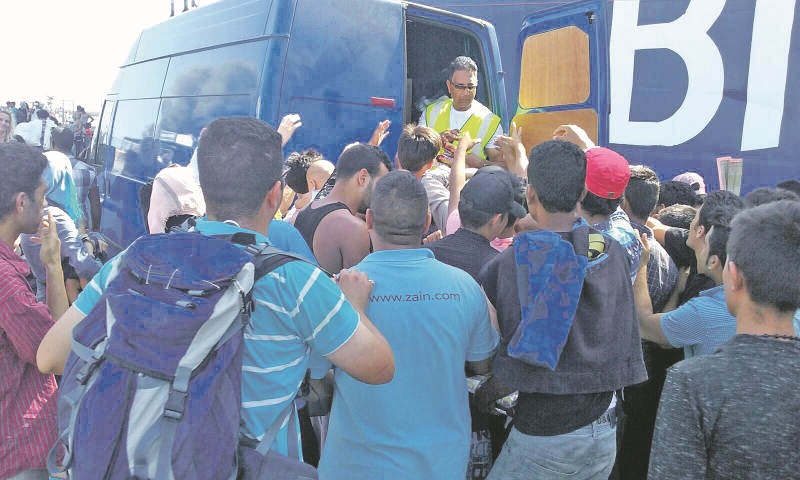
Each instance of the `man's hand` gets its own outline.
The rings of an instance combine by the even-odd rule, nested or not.
[[[440,133],[441,138],[444,143],[453,143],[457,138],[459,134],[459,129],[452,129],[451,130],[447,130]]]
[[[460,150],[465,153],[472,149],[473,147],[481,142],[481,138],[472,139],[467,131],[460,135],[455,139],[458,141],[458,145],[456,149],[457,153]]]
[[[442,239],[443,237],[441,230],[436,230],[436,231],[427,236],[422,240],[422,244],[424,245],[429,244],[435,241]]]
[[[350,270],[342,269],[339,274],[334,275],[334,279],[337,283],[347,299],[356,310],[361,313],[365,311],[366,306],[369,301],[369,296],[375,283],[368,278],[367,274],[356,270]]]
[[[61,243],[55,229],[55,223],[52,214],[49,210],[46,219],[42,219],[39,229],[39,237],[32,237],[31,241],[36,242],[41,244],[40,255],[40,259],[44,266],[48,269],[56,265],[61,266],[61,254],[60,249]]]
[[[288,114],[283,117],[277,129],[282,138],[282,145],[285,145],[291,138],[293,134],[298,128],[302,126],[302,123],[298,114]]]
[[[553,134],[553,138],[557,140],[563,140],[568,141],[577,145],[584,150],[595,147],[596,146],[585,131],[580,127],[576,125],[562,125],[556,129]]]
[[[374,146],[379,146],[382,142],[389,134],[388,129],[391,123],[388,119],[379,123],[374,131],[370,140],[367,144]]]
[[[508,171],[524,178],[527,174],[528,161],[527,152],[521,141],[521,137],[522,129],[517,127],[512,121],[511,128],[511,136],[499,136],[495,142],[495,144],[500,147],[505,164]]]

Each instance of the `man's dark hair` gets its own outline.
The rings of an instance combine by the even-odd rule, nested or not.
[[[407,171],[394,171],[384,176],[375,184],[372,194],[370,208],[375,233],[388,242],[395,245],[418,246],[426,224],[428,208],[427,194],[421,182],[411,173]]]
[[[48,112],[44,109],[40,109],[36,111],[36,114],[38,118],[43,120],[49,118],[49,112]]]
[[[398,144],[398,159],[402,168],[414,173],[419,172],[423,167],[434,159],[439,151],[442,147],[442,141],[440,136],[431,128],[423,126],[417,126],[413,124],[404,125]]]
[[[286,185],[298,194],[303,194],[308,193],[307,172],[311,164],[324,158],[322,154],[313,149],[308,149],[301,152],[295,152],[289,155],[285,163],[287,168],[285,175]]]
[[[758,206],[782,200],[787,200],[800,201],[800,197],[792,191],[780,188],[761,187],[751,191],[744,199],[747,208]]]
[[[458,206],[458,211],[462,226],[466,229],[473,231],[482,227],[487,224],[496,213],[487,212],[476,209],[474,203],[468,201],[463,197],[461,197]]]
[[[797,276],[800,271],[800,214],[800,202],[783,200],[748,209],[742,212],[734,219],[728,246],[729,257],[744,277],[748,294],[755,303],[777,309],[781,312],[792,312],[800,308],[800,284],[797,280]]]
[[[200,139],[197,154],[197,160],[200,182],[209,213],[219,219],[239,220],[253,218],[263,203],[267,193],[282,176],[282,140],[280,135],[275,129],[258,119],[247,117],[219,118],[211,122]]]
[[[715,255],[719,258],[721,266],[724,266],[727,258],[727,245],[731,229],[730,226],[714,225],[710,231],[710,235],[707,239],[709,247],[708,258]]]
[[[74,145],[74,133],[69,129],[61,127],[57,127],[53,129],[51,137],[51,148],[63,153],[70,153]]]
[[[800,196],[800,181],[793,179],[787,179],[777,184],[776,187],[782,189],[789,190]]]
[[[451,62],[446,70],[448,80],[451,80],[455,72],[461,70],[468,71],[473,73],[477,73],[478,69],[477,65],[473,59],[469,57],[465,56],[458,56]]]
[[[14,196],[23,191],[30,199],[34,199],[34,194],[42,179],[42,175],[48,164],[47,158],[37,149],[19,142],[0,143],[0,220],[4,218],[15,209]]]
[[[535,190],[537,198],[545,210],[551,213],[562,212],[570,212],[574,210],[584,191],[586,175],[586,156],[582,149],[573,143],[559,140],[548,140],[537,145],[530,154],[527,173],[529,185]]]
[[[672,205],[679,204],[695,207],[698,205],[698,201],[697,194],[691,186],[685,183],[676,181],[667,181],[662,183],[661,182],[659,195],[658,204],[667,207]]]
[[[631,176],[624,194],[631,212],[636,217],[642,219],[648,218],[657,205],[659,196],[660,183],[656,174],[653,170],[645,166],[639,165],[630,165]]]
[[[624,195],[616,199],[602,198],[590,192],[587,192],[586,196],[580,201],[582,209],[591,215],[599,215],[608,216],[616,210],[622,202]]]
[[[675,204],[660,210],[658,218],[659,222],[667,226],[689,230],[692,221],[696,215],[697,209],[691,206],[679,204]]]
[[[707,194],[698,214],[698,225],[704,227],[705,232],[708,232],[712,226],[719,225],[729,227],[731,221],[736,214],[745,208],[744,201],[737,194],[723,190],[719,190]]]
[[[361,170],[366,169],[369,174],[374,177],[380,173],[380,165],[383,164],[390,172],[392,168],[391,162],[387,154],[380,147],[360,143],[347,148],[340,156],[336,166],[337,180],[345,180],[351,178]]]

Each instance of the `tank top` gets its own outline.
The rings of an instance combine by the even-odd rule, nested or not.
[[[313,240],[316,230],[323,218],[332,212],[343,209],[350,209],[343,203],[337,202],[317,208],[312,208],[312,205],[296,214],[294,226],[298,229],[311,250],[313,251]]]

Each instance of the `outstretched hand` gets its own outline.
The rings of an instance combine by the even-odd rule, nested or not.
[[[391,121],[387,119],[379,123],[374,131],[370,140],[367,144],[374,146],[379,146],[383,141],[390,133],[388,129],[391,124]]]
[[[641,257],[640,264],[647,264],[650,258],[651,254],[651,250],[648,238],[650,236],[645,232],[641,232],[641,233],[637,230],[635,230],[636,235],[642,247],[642,253]]]
[[[302,126],[302,122],[300,120],[300,115],[296,114],[288,114],[283,117],[277,130],[282,138],[282,145],[285,145],[291,138],[293,134],[298,128]]]
[[[568,141],[577,145],[584,150],[595,147],[594,142],[589,137],[587,133],[580,127],[576,125],[561,125],[553,132],[553,138],[557,140],[563,140]]]

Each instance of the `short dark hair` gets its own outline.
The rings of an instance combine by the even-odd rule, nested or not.
[[[62,127],[55,127],[52,132],[51,139],[51,147],[56,150],[65,153],[70,152],[74,145],[74,133],[69,129]]]
[[[442,147],[442,141],[440,136],[431,128],[424,126],[417,126],[413,124],[404,125],[403,131],[398,142],[397,156],[401,166],[405,169],[413,173],[417,173],[428,163],[434,159]]]
[[[478,229],[489,223],[492,217],[498,214],[495,213],[487,212],[475,208],[475,203],[469,201],[465,198],[461,196],[458,206],[458,210],[461,223],[464,228],[468,230],[473,230]]]
[[[308,193],[307,172],[310,165],[316,161],[324,159],[322,154],[313,149],[308,149],[301,152],[294,152],[289,155],[285,163],[287,168],[285,175],[286,185],[299,194],[303,194]]]
[[[724,267],[727,257],[727,245],[730,232],[730,226],[714,225],[710,230],[707,236],[708,245],[709,245],[708,257],[717,256]]]
[[[473,59],[467,56],[458,56],[451,62],[446,70],[448,80],[452,79],[452,77],[455,72],[460,70],[467,71],[474,73],[477,73],[478,69],[477,65]]]
[[[337,174],[337,180],[345,180],[351,178],[361,170],[365,168],[371,176],[377,176],[380,172],[380,165],[383,164],[390,172],[392,169],[392,164],[387,154],[380,147],[359,143],[346,148],[338,159],[336,168]]]
[[[800,196],[800,181],[793,179],[787,179],[777,184],[776,187],[782,189],[789,190]]]
[[[49,118],[49,113],[47,110],[43,109],[40,109],[36,111],[36,114],[39,119],[45,119]]]
[[[413,246],[419,246],[427,218],[428,206],[427,194],[423,185],[410,171],[395,171],[387,174],[377,181],[373,189],[370,206],[375,233],[388,242],[396,245]]]
[[[652,169],[642,165],[630,165],[631,176],[624,194],[631,212],[635,217],[648,219],[658,202],[660,183],[656,174]]]
[[[530,154],[527,173],[529,185],[535,190],[537,198],[545,210],[552,213],[561,212],[571,212],[575,209],[585,188],[586,172],[586,156],[582,149],[573,143],[559,140],[548,140],[537,145]]]
[[[699,200],[695,191],[691,186],[685,183],[676,181],[665,181],[660,184],[660,189],[658,203],[667,207],[676,204],[680,204],[695,207],[699,204]]]
[[[744,277],[748,294],[753,302],[770,307],[782,312],[791,312],[800,308],[800,283],[796,280],[800,268],[800,203],[789,200],[783,200],[748,209],[742,212],[734,219],[728,247],[729,257]]]
[[[751,191],[744,199],[746,206],[749,208],[766,204],[782,200],[787,200],[800,201],[800,197],[792,191],[780,188],[761,187]]]
[[[614,212],[620,205],[625,195],[623,195],[616,199],[602,198],[588,191],[586,195],[581,201],[581,208],[589,214],[592,215],[600,215],[607,216]]]
[[[704,202],[698,213],[698,225],[703,226],[706,233],[710,230],[712,226],[722,226],[729,227],[731,221],[736,214],[745,208],[744,201],[737,194],[723,190],[717,190],[706,195]]]
[[[675,204],[661,210],[658,214],[658,220],[663,224],[671,227],[687,229],[688,230],[692,221],[696,215],[697,209],[689,205]]]
[[[210,123],[201,137],[197,151],[197,160],[200,182],[209,213],[217,217],[233,220],[253,218],[261,206],[268,192],[282,176],[282,140],[280,134],[272,127],[260,120],[249,117],[218,118]]]
[[[47,158],[37,149],[19,142],[0,143],[0,220],[4,218],[15,209],[14,197],[21,192],[25,193],[29,198],[33,199],[36,190],[42,181],[42,175],[48,164]]]

